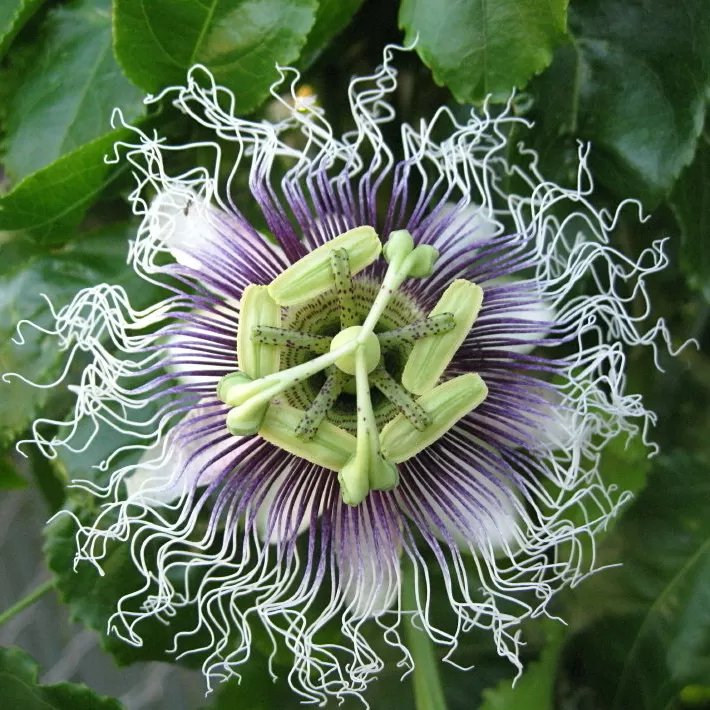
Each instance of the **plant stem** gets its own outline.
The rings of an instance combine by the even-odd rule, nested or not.
[[[15,604],[0,615],[0,627],[26,608],[30,606],[40,599],[43,595],[55,587],[57,581],[53,578],[36,588]]]
[[[440,677],[437,659],[433,649],[431,640],[427,634],[413,625],[411,618],[407,618],[404,625],[407,644],[414,660],[413,683],[416,710],[446,710],[446,703]],[[416,598],[414,566],[410,560],[405,558],[402,564],[402,604],[404,609],[409,610],[416,609]]]

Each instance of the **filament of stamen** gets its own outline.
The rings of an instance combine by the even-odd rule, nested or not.
[[[335,403],[342,390],[344,380],[344,376],[336,366],[328,369],[328,377],[309,408],[294,431],[297,437],[305,441],[311,441],[329,411]]]
[[[303,332],[302,331],[286,329],[268,326],[257,326],[252,329],[252,338],[257,342],[268,345],[273,345],[282,346],[294,349],[307,350],[319,354],[323,354],[329,352],[332,338]]]
[[[420,339],[435,335],[440,335],[448,332],[454,329],[455,325],[455,320],[453,314],[445,313],[423,319],[402,327],[387,331],[378,334],[378,338],[382,349],[385,350],[402,345],[411,344]]]
[[[432,423],[431,419],[424,410],[411,396],[386,370],[381,364],[370,375],[370,380],[402,413],[415,427],[419,432],[424,430]]]
[[[353,295],[353,288],[348,255],[346,249],[334,249],[331,253],[331,266],[335,283],[335,287],[340,308],[340,315],[341,329],[345,329],[359,324],[359,320],[356,313]]]

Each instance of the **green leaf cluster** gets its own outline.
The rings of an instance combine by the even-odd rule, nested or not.
[[[629,353],[629,388],[643,393],[659,415],[658,439],[665,456],[653,464],[645,447],[619,437],[603,452],[600,468],[605,483],[636,493],[615,526],[600,537],[599,564],[625,564],[594,576],[559,600],[559,615],[571,623],[567,631],[531,620],[532,643],[522,652],[528,665],[514,689],[510,667],[477,642],[461,647],[462,664],[477,667],[463,674],[441,664],[415,633],[408,641],[422,662],[411,683],[402,681],[394,658],[368,696],[378,710],[415,706],[456,710],[649,710],[704,706],[710,685],[709,543],[710,417],[710,147],[706,109],[710,92],[710,2],[701,0],[148,0],[0,0],[0,370],[49,384],[64,371],[56,337],[41,330],[53,326],[45,295],[58,310],[79,290],[103,282],[124,285],[136,308],[155,302],[162,294],[136,277],[126,262],[127,244],[137,227],[126,199],[134,184],[126,165],[105,160],[132,132],[110,118],[117,106],[126,122],[188,144],[207,138],[166,101],[145,106],[143,96],[183,82],[191,65],[202,64],[236,95],[236,111],[260,121],[271,116],[270,92],[282,65],[296,66],[339,133],[351,129],[346,88],[351,75],[371,73],[387,44],[414,44],[414,51],[397,58],[401,81],[394,103],[403,120],[414,124],[444,104],[462,121],[473,104],[497,113],[504,102],[536,123],[524,140],[538,151],[542,172],[563,185],[576,181],[578,141],[592,142],[591,163],[602,204],[634,196],[654,214],[644,226],[621,223],[611,246],[635,256],[652,241],[667,237],[671,267],[648,287],[658,310],[680,342],[690,335],[698,340],[699,350],[686,349],[659,374],[648,354]],[[93,448],[48,461],[33,449],[25,461],[13,447],[37,417],[65,421],[72,403],[65,389],[31,389],[12,376],[0,389],[0,496],[22,495],[22,487],[38,486],[52,512],[67,504],[83,521],[94,518],[94,501],[65,489],[68,479],[98,476],[96,461],[126,443],[116,435],[102,437]],[[46,559],[74,619],[100,634],[102,647],[122,664],[144,661],[179,662],[169,650],[174,634],[196,624],[189,610],[180,609],[168,627],[146,621],[145,645],[137,649],[105,633],[119,597],[140,585],[126,545],[110,548],[105,578],[86,565],[73,574],[74,528],[70,517],[59,518],[46,530]],[[97,697],[81,686],[37,684],[37,665],[20,650],[0,651],[0,706],[10,697],[17,708],[119,708],[117,701]],[[266,667],[271,642],[255,633],[256,653],[241,682],[221,686],[210,707],[297,707],[285,680],[273,683]],[[395,147],[399,137],[384,125],[387,140]]]
[[[38,682],[39,666],[35,660],[22,650],[15,648],[0,648],[0,684],[3,706],[9,710],[123,710],[123,707],[116,699],[98,696],[85,685],[72,683],[60,683],[52,685],[43,685]]]

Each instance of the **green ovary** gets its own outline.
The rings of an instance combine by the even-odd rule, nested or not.
[[[410,234],[402,229],[392,233],[382,253],[389,266],[381,285],[368,278],[352,279],[381,253],[373,229],[362,226],[332,240],[289,268],[267,287],[249,287],[241,305],[238,355],[240,370],[221,379],[217,396],[232,408],[227,417],[228,430],[236,435],[256,434],[294,455],[337,472],[344,502],[357,506],[373,490],[388,490],[398,485],[397,465],[435,441],[486,398],[485,385],[477,375],[466,375],[437,385],[459,344],[476,319],[482,296],[481,288],[465,282],[447,292],[429,317],[400,288],[407,278],[426,278],[434,270],[438,252],[428,245],[415,246]],[[415,377],[414,369],[425,362],[428,373]],[[472,291],[480,297],[471,300]]]

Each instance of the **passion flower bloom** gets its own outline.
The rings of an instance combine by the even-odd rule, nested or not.
[[[472,112],[463,123],[444,107],[428,122],[399,126],[400,144],[387,145],[382,129],[396,121],[389,99],[398,86],[390,48],[375,76],[353,79],[348,93],[353,129],[337,138],[314,97],[301,101],[294,77],[290,99],[281,99],[283,120],[257,123],[234,115],[238,100],[201,66],[189,71],[186,86],[170,88],[145,102],[172,101],[207,139],[184,146],[130,127],[136,141],[118,143],[115,160],[129,160],[139,184],[129,199],[142,221],[128,257],[140,277],[164,288],[165,300],[136,313],[121,286],[104,284],[84,290],[55,314],[58,343],[73,358],[89,356],[75,391],[75,415],[49,437],[46,419],[34,424],[34,440],[47,455],[95,444],[109,428],[128,436],[126,445],[96,465],[111,472],[107,485],[75,481],[102,500],[101,513],[91,526],[77,517],[77,561],[101,565],[109,544],[126,544],[146,583],[120,601],[109,628],[130,643],[141,644],[141,622],[152,616],[166,621],[184,606],[193,609],[196,632],[207,631],[207,648],[187,632],[176,634],[177,651],[204,653],[207,679],[228,679],[248,660],[255,632],[292,653],[291,686],[308,701],[361,693],[384,665],[378,650],[385,642],[401,654],[404,671],[413,661],[400,635],[410,616],[454,661],[462,633],[489,629],[499,652],[519,667],[520,623],[545,614],[556,590],[575,584],[594,568],[593,538],[626,499],[599,477],[599,458],[606,442],[621,434],[644,435],[654,416],[625,387],[625,347],[667,339],[663,323],[641,324],[651,311],[643,279],[667,263],[658,242],[633,261],[610,246],[610,233],[620,216],[593,208],[586,148],[580,147],[578,185],[568,190],[541,178],[534,153],[508,141],[528,126],[510,110]],[[416,587],[403,595],[403,566]]]

